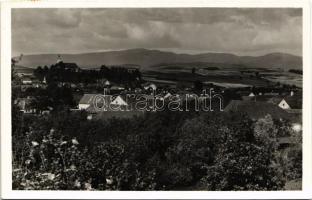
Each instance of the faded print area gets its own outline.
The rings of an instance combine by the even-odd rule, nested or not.
[[[186,191],[287,190],[301,190],[302,184],[302,10],[295,8],[126,8],[60,9],[21,8],[12,10],[12,124],[13,190],[125,190],[129,191],[164,190]]]

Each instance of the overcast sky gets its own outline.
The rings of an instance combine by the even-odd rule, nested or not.
[[[273,52],[282,52],[298,55],[302,55],[302,9],[270,8],[239,9],[235,8],[189,8],[183,9],[179,8],[139,9],[120,8],[112,9],[29,9],[12,9],[12,55],[46,53],[75,53],[140,48],[156,49],[187,53],[220,52],[233,53],[239,55],[261,55]]]

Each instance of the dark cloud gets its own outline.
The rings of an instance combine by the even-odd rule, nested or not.
[[[116,8],[100,9],[96,8],[84,9],[36,9],[25,8],[12,10],[12,44],[13,54],[52,53],[72,53],[94,51],[124,49],[141,47],[173,50],[180,52],[196,53],[201,52],[225,52],[249,55],[255,55],[278,51],[301,55],[302,43],[302,10],[294,8],[139,8]]]

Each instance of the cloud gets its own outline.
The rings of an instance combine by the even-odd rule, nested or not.
[[[50,15],[58,16],[57,17],[58,20],[55,20],[55,18],[51,17],[46,18],[46,22],[51,25],[54,25],[61,28],[74,28],[79,26],[81,21],[81,13],[79,10],[73,9],[59,9],[55,10],[52,10]]]
[[[189,8],[116,8],[100,9],[96,8],[84,9],[52,9],[27,8],[23,9],[12,9],[12,44],[13,54],[54,53],[72,53],[107,50],[112,50],[134,48],[151,48],[193,53],[202,52],[225,52],[246,55],[254,55],[268,53],[276,51],[301,55],[302,43],[302,10],[294,8]]]

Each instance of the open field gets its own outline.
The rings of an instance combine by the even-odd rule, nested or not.
[[[303,80],[302,75],[298,74],[296,74],[288,72],[270,72],[272,73],[267,73],[263,74],[263,78],[270,81],[275,82],[279,82],[282,84],[286,84],[295,85],[298,87],[302,88],[302,82]]]
[[[148,81],[160,84],[164,84],[171,85],[180,82],[187,84],[188,83],[192,83],[196,80],[202,81],[205,84],[213,83],[213,84],[228,88],[231,87],[253,87],[251,86],[260,87],[275,85],[278,81],[282,84],[295,85],[298,87],[302,87],[302,75],[292,73],[278,69],[257,68],[227,67],[222,67],[222,66],[215,70],[208,70],[203,68],[197,69],[195,73],[192,73],[191,67],[179,66],[161,66],[161,67],[152,69],[148,71],[143,71],[143,78]]]
[[[248,75],[241,75],[236,71],[228,71],[223,74],[219,70],[219,75],[214,72],[212,74],[202,75],[197,73],[193,74],[190,72],[181,71],[177,72],[167,72],[149,71],[144,73],[143,74],[143,78],[151,82],[157,83],[161,82],[169,85],[175,82],[181,82],[186,84],[188,83],[192,83],[197,80],[207,84],[211,83],[218,84],[237,84],[236,86],[242,85],[242,87],[251,86],[255,86],[259,87],[274,84],[270,81],[259,77],[252,77]]]

